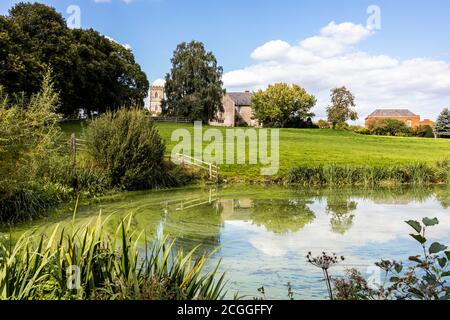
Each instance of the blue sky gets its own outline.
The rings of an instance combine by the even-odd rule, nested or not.
[[[208,49],[214,52],[225,73],[224,81],[228,90],[256,89],[265,87],[268,83],[280,81],[296,82],[305,87],[318,97],[318,115],[322,117],[331,86],[346,85],[355,91],[360,110],[363,116],[375,107],[407,107],[426,116],[435,117],[444,106],[450,106],[450,41],[450,23],[448,17],[450,10],[450,0],[415,1],[397,0],[393,1],[337,0],[304,1],[294,0],[127,0],[96,0],[46,0],[41,2],[53,6],[67,18],[67,6],[75,4],[81,8],[81,28],[93,28],[123,44],[129,44],[151,82],[162,77],[170,68],[170,57],[177,44],[182,41],[197,40],[203,41]],[[369,5],[377,5],[381,10],[381,29],[365,33],[359,27],[365,27],[368,16],[366,12]],[[0,13],[5,15],[10,7],[18,1],[2,0],[0,4]],[[330,43],[340,47],[335,53],[324,55],[317,49],[329,48]],[[308,58],[298,51],[308,50]],[[305,39],[315,44],[306,46]],[[426,86],[432,82],[437,82],[434,86]],[[345,40],[355,36],[352,41]]]

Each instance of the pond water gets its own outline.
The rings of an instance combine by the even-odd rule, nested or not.
[[[428,231],[428,238],[450,244],[450,189],[439,187],[424,189],[405,188],[368,190],[356,189],[291,189],[279,187],[247,186],[227,186],[220,188],[191,188],[141,193],[128,193],[107,201],[78,208],[77,220],[81,222],[98,215],[101,210],[103,215],[111,215],[111,225],[118,225],[122,218],[132,212],[134,228],[146,230],[148,235],[167,234],[177,239],[175,247],[189,250],[200,243],[204,252],[212,252],[219,248],[211,257],[210,266],[214,265],[222,258],[221,270],[227,272],[229,298],[237,292],[249,298],[260,297],[257,289],[264,285],[267,298],[287,299],[287,283],[292,285],[295,299],[326,299],[327,294],[321,271],[307,263],[305,257],[309,251],[318,255],[323,251],[345,256],[346,260],[330,271],[334,275],[342,274],[345,269],[354,267],[360,269],[366,277],[377,276],[376,272],[371,266],[382,258],[407,261],[408,256],[421,252],[409,235],[410,231],[404,220],[437,217],[441,223]],[[67,207],[64,214],[60,213],[42,221],[14,229],[12,234],[19,233],[26,229],[35,228],[37,232],[44,232],[57,222],[69,223],[73,217]]]

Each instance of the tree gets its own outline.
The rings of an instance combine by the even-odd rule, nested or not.
[[[331,90],[331,105],[327,107],[328,122],[332,124],[333,129],[335,129],[337,124],[345,122],[349,120],[353,120],[353,121],[358,119],[357,113],[351,108],[355,108],[354,95],[345,87],[335,88]]]
[[[93,30],[72,30],[68,28],[64,19],[54,8],[38,3],[18,3],[9,11],[9,15],[0,17],[0,82],[8,93],[15,93],[24,92],[28,97],[39,91],[42,76],[49,65],[52,69],[55,88],[59,93],[61,102],[58,112],[68,115],[76,114],[80,108],[90,112],[103,112],[107,109],[115,109],[122,106],[129,106],[134,105],[143,106],[149,85],[146,77],[139,66],[135,61],[132,52],[116,42],[110,40]]]
[[[315,124],[321,129],[329,129],[330,127],[330,123],[322,119],[321,119]]]
[[[440,137],[450,138],[450,112],[448,108],[445,108],[441,113],[438,118],[435,125],[435,132],[439,138]]]
[[[215,57],[212,52],[207,52],[202,42],[193,41],[189,43],[184,42],[178,45],[171,60],[172,66],[170,73],[166,74],[165,92],[167,97],[163,104],[163,114],[174,116],[186,117],[192,120],[201,120],[206,123],[216,117],[217,112],[223,111],[222,101],[222,97],[224,93],[222,79],[223,69],[218,65]]]
[[[252,98],[253,116],[256,119],[266,127],[287,127],[290,123],[297,122],[306,122],[307,119],[315,115],[310,111],[316,105],[316,98],[310,94],[303,88],[295,84],[291,86],[285,83],[278,83],[270,86],[264,91],[260,90],[254,94]]]
[[[412,136],[413,132],[410,127],[409,127],[402,121],[396,119],[386,118],[387,119],[382,119],[374,122],[369,125],[369,129],[371,134],[376,135],[399,136]]]

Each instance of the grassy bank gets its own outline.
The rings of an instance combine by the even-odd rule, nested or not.
[[[268,178],[272,181],[285,181],[284,177],[291,183],[310,185],[338,184],[352,184],[361,185],[385,183],[416,183],[420,181],[427,183],[448,183],[448,175],[445,171],[446,166],[440,166],[435,163],[450,158],[450,139],[434,139],[403,137],[369,136],[356,134],[351,132],[327,129],[280,129],[280,168],[277,176]],[[263,181],[267,179],[260,174],[261,165],[238,165],[220,164],[220,175],[228,181]],[[193,125],[176,123],[158,123],[158,129],[166,144],[166,153],[170,153],[177,142],[171,140],[172,133],[177,129],[186,129],[193,135]],[[63,130],[68,135],[72,132],[82,135],[87,123],[64,123]],[[225,128],[204,126],[204,130],[211,128],[219,130],[225,135]],[[208,146],[206,141],[203,146]]]
[[[279,176],[285,176],[293,167],[304,166],[316,167],[328,165],[352,166],[387,167],[395,165],[422,163],[432,166],[439,160],[450,159],[450,139],[434,139],[403,137],[391,137],[359,135],[351,132],[326,129],[280,129],[280,165]],[[236,180],[245,180],[260,179],[260,166],[246,165],[232,165],[222,164],[220,172],[225,178]],[[173,131],[179,128],[184,128],[193,133],[193,126],[188,124],[158,123],[158,127],[169,152],[177,143],[170,140]],[[224,128],[212,127],[225,133]],[[204,129],[212,128],[205,125]]]

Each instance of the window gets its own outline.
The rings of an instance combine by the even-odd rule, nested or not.
[[[412,121],[411,120],[407,120],[406,123],[408,127],[412,127]]]

